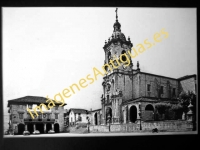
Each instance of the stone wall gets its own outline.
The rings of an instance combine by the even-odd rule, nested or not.
[[[151,132],[152,130],[152,129],[156,128],[160,131],[184,131],[191,130],[192,128],[192,123],[187,121],[154,121],[150,122],[142,122],[142,131],[147,131]],[[128,124],[112,124],[110,127],[110,132],[136,132],[140,131],[140,124],[130,123]],[[101,126],[90,126],[90,132],[109,132],[109,126],[99,125]]]
[[[109,126],[103,125],[99,125],[93,126],[95,125],[90,125],[90,132],[94,133],[97,132],[109,132]]]
[[[175,89],[175,95],[178,96],[178,81],[176,79],[172,79],[164,77],[160,77],[158,76],[152,75],[141,73],[139,73],[140,77],[140,96],[151,97],[158,97],[157,89],[156,85],[156,81],[154,80],[157,80],[157,83],[161,86],[163,86],[163,95],[162,93],[161,98],[171,98],[172,96],[172,91],[174,87]],[[148,83],[151,87],[150,92],[147,91],[147,85]],[[169,87],[170,84],[170,89]]]

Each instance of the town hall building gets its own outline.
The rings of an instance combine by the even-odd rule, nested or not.
[[[66,112],[64,108],[65,104],[62,106],[59,105],[61,104],[54,101],[55,106],[51,108],[48,108],[48,110],[42,108],[41,106],[41,110],[35,109],[35,112],[34,109],[36,106],[40,107],[40,104],[44,103],[42,104],[49,105],[46,101],[47,99],[43,97],[33,96],[26,96],[24,97],[23,97],[11,100],[8,100],[8,106],[7,104],[9,116],[9,128],[12,129],[13,133],[16,134],[23,134],[25,130],[26,131],[27,131],[31,134],[38,133],[42,134],[47,133],[55,133],[64,132],[65,125],[64,116],[65,112]],[[27,112],[28,108],[34,116],[34,118],[33,119],[28,111]],[[37,112],[38,116],[36,114]]]

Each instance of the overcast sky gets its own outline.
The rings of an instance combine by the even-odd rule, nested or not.
[[[13,99],[29,95],[46,97],[47,95],[52,98],[57,94],[74,83],[78,83],[81,78],[85,78],[89,74],[93,75],[92,68],[95,67],[100,69],[104,63],[104,58],[105,54],[103,49],[104,43],[112,34],[115,20],[115,8],[91,8],[72,8],[68,7],[50,8],[35,8],[31,7],[27,8],[8,8],[3,8],[3,89],[4,111],[6,107],[7,101]],[[177,78],[187,75],[193,74],[197,74],[197,47],[196,8],[118,8],[118,19],[121,24],[121,31],[125,34],[126,38],[130,37],[134,46],[142,42],[146,39],[152,40],[154,34],[164,28],[169,33],[169,37],[136,57],[132,60],[135,69],[136,67],[136,62],[139,61],[141,71],[170,77]],[[98,75],[98,80],[84,88],[82,88],[65,101],[67,104],[66,109],[73,108],[97,109],[101,108],[100,98],[103,92],[102,85],[102,77]]]

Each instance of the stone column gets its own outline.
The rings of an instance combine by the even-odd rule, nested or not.
[[[105,108],[104,104],[105,98],[102,98],[101,102],[102,104],[102,123],[100,124],[105,124]]]
[[[127,123],[131,122],[130,121],[130,114],[128,106],[127,107],[126,111],[127,109]]]
[[[27,131],[27,124],[25,124],[25,131]]]
[[[76,125],[76,113],[74,113],[74,125]]]
[[[116,99],[116,117],[118,117],[118,99]]]
[[[54,132],[54,124],[52,122],[52,129]]]
[[[46,123],[44,123],[44,133],[46,133]]]
[[[100,125],[100,112],[98,112],[97,115],[97,125]]]
[[[124,123],[126,123],[126,115],[127,111],[125,106],[124,111],[124,115],[123,113],[124,119]]]
[[[33,124],[34,129],[34,133],[36,130],[36,126],[37,125]]]

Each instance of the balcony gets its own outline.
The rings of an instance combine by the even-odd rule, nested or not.
[[[54,119],[39,119],[37,118],[35,119],[26,118],[25,117],[24,122],[31,122],[29,123],[33,122],[33,123],[35,122],[39,123],[40,122],[46,122],[46,123],[50,122],[54,122],[56,120]]]

